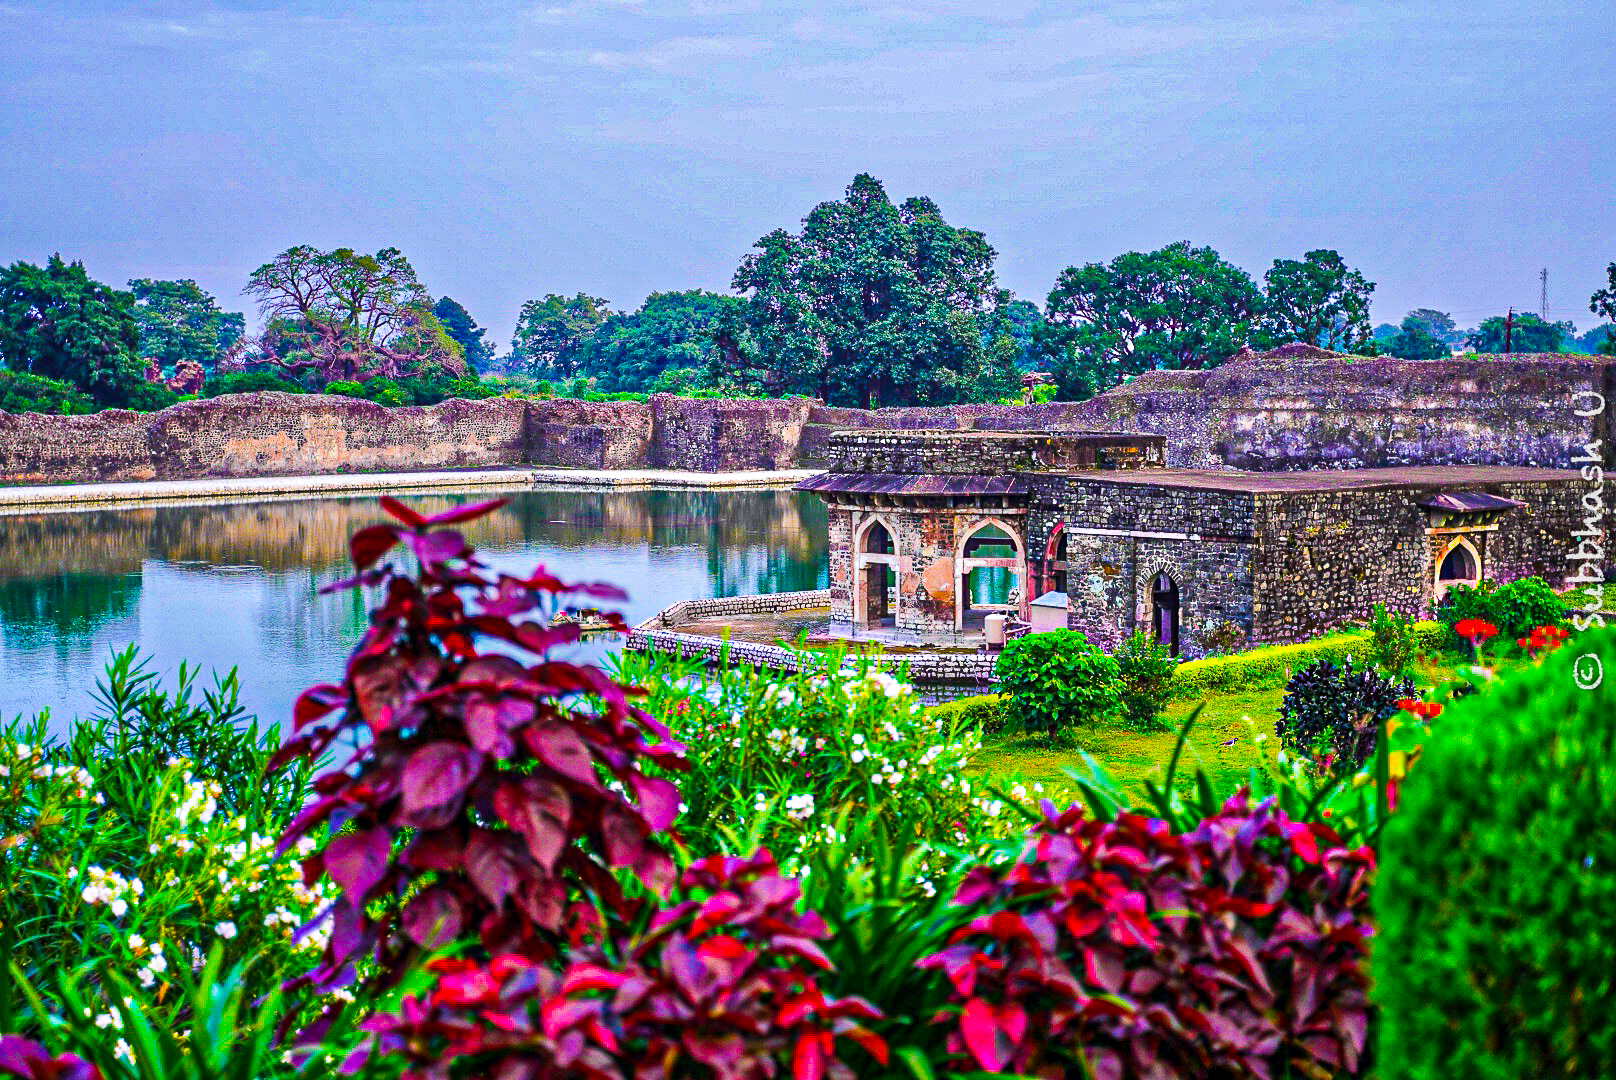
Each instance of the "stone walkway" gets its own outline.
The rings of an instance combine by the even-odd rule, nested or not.
[[[597,489],[654,488],[729,489],[791,486],[820,470],[787,470],[703,473],[671,470],[593,470],[526,467],[478,470],[179,480],[131,483],[0,486],[0,512],[14,513],[58,507],[101,506],[161,501],[188,501],[234,498],[246,499],[372,492],[389,493],[409,489],[457,490],[487,487],[530,489],[538,487],[565,486]]]

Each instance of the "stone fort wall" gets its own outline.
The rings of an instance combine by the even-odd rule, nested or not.
[[[0,413],[0,483],[123,481],[521,465],[709,471],[827,466],[832,432],[847,429],[1009,430],[1030,428],[1148,433],[1166,436],[1168,466],[1270,470],[1466,463],[1565,466],[1577,447],[1600,439],[1605,463],[1616,466],[1616,360],[1603,357],[1517,355],[1431,363],[1321,355],[1246,356],[1211,371],[1152,372],[1088,402],[1024,406],[968,405],[944,408],[840,409],[808,401],[713,401],[656,395],[650,403],[510,400],[454,401],[422,408],[388,408],[355,399],[318,395],[255,394],[183,403],[150,415],[114,410],[88,416]],[[1609,403],[1598,416],[1576,417],[1573,393],[1602,392]]]

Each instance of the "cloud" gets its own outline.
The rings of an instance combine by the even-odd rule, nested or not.
[[[750,59],[769,49],[769,43],[761,38],[745,37],[703,37],[687,36],[668,39],[635,50],[593,50],[584,55],[590,65],[606,68],[638,68],[667,73],[681,73],[696,70],[713,61]]]

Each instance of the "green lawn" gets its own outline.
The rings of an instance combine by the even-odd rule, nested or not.
[[[1049,748],[1037,740],[1010,734],[988,736],[983,752],[973,763],[973,772],[1003,786],[1017,780],[1070,787],[1069,768],[1086,777],[1085,753],[1094,758],[1120,788],[1142,797],[1144,778],[1161,779],[1172,756],[1179,728],[1201,702],[1186,700],[1172,702],[1162,717],[1172,730],[1158,733],[1141,733],[1110,724],[1082,730],[1064,747]],[[1282,686],[1219,694],[1206,700],[1181,761],[1181,776],[1175,787],[1189,785],[1196,765],[1206,770],[1218,791],[1232,791],[1260,758],[1254,735],[1267,734],[1272,755],[1275,723],[1284,694]],[[1421,688],[1454,678],[1461,662],[1456,659],[1419,660],[1415,679]],[[1525,666],[1524,660],[1494,661],[1501,675]]]

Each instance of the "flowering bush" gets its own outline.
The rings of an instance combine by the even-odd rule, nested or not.
[[[1483,640],[1499,635],[1503,636],[1506,644],[1529,634],[1533,628],[1544,626],[1558,626],[1566,620],[1566,604],[1541,578],[1524,578],[1501,586],[1490,580],[1484,580],[1475,587],[1460,585],[1452,587],[1445,595],[1436,613],[1438,619],[1450,629],[1452,642],[1468,641],[1474,649],[1479,643],[1474,632],[1468,634],[1459,628],[1461,623],[1486,624],[1492,628],[1490,633],[1480,635]]]
[[[1369,849],[1347,850],[1328,826],[1293,822],[1267,801],[1253,806],[1243,793],[1188,834],[1176,835],[1162,822],[1124,813],[1109,823],[1092,820],[1079,806],[1059,814],[1049,805],[1023,859],[1006,868],[975,870],[958,893],[958,903],[986,909],[923,965],[945,971],[955,992],[948,1022],[956,1069],[1055,1077],[1089,1075],[1104,1080],[1139,1077],[1332,1075],[1357,1072],[1367,1039],[1367,883],[1375,861]]]
[[[678,778],[683,801],[680,834],[695,853],[772,849],[789,870],[800,869],[816,846],[847,842],[846,817],[882,822],[890,838],[903,845],[976,847],[984,839],[1018,829],[1013,808],[966,772],[981,746],[981,735],[971,724],[943,725],[926,713],[908,684],[871,666],[869,659],[831,656],[822,671],[788,675],[733,666],[710,674],[658,659],[626,658],[619,676],[648,690],[647,708],[664,718],[688,750],[689,770]],[[929,874],[915,882],[925,888]],[[937,868],[947,859],[929,860]]]

